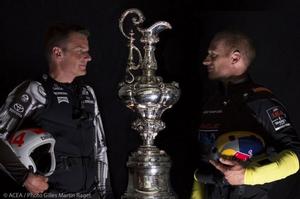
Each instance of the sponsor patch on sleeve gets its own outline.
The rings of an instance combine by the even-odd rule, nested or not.
[[[267,110],[266,111],[268,115],[275,130],[276,131],[277,131],[283,128],[291,125],[287,120],[287,116],[278,106],[274,106]]]

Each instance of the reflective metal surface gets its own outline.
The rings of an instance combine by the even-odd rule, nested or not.
[[[165,124],[161,119],[162,114],[166,109],[170,108],[178,101],[180,94],[179,86],[176,82],[168,83],[164,83],[161,77],[155,75],[157,68],[157,63],[155,57],[155,44],[160,41],[158,35],[161,31],[172,28],[168,22],[162,21],[157,22],[148,28],[141,28],[140,26],[144,21],[144,17],[141,11],[137,9],[129,9],[124,12],[121,17],[119,23],[119,27],[122,33],[128,40],[129,53],[126,71],[126,76],[124,82],[120,83],[119,97],[129,108],[138,113],[138,118],[132,124],[132,128],[138,131],[142,137],[143,143],[129,158],[127,165],[129,169],[129,178],[127,190],[122,198],[150,199],[167,198],[176,198],[175,194],[170,186],[169,173],[171,165],[170,159],[166,153],[154,146],[154,140],[158,132],[165,128]],[[133,15],[131,22],[134,29],[131,29],[127,35],[124,30],[125,20],[129,15]],[[140,50],[135,44],[135,37],[138,36],[140,44],[143,46],[143,56]]]

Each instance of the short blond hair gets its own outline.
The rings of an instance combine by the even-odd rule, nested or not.
[[[244,55],[247,66],[251,65],[251,64],[255,58],[256,55],[256,51],[251,38],[244,33],[240,31],[236,30],[223,30],[223,31],[216,33],[213,39],[213,41],[223,41],[226,47],[227,47],[232,51],[238,50],[242,55]]]
[[[52,49],[52,48],[56,46],[60,46],[65,42],[66,42],[69,37],[71,33],[79,33],[84,35],[88,38],[90,34],[88,30],[84,27],[79,25],[74,24],[56,23],[58,24],[54,24],[48,28],[47,32],[46,32],[44,44],[45,48],[45,52],[46,58],[47,58],[49,62],[50,60]]]

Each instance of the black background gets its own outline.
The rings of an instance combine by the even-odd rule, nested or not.
[[[127,42],[118,29],[118,20],[123,11],[128,8],[138,8],[144,13],[146,20],[143,25],[147,27],[158,21],[167,21],[173,26],[172,30],[166,30],[160,34],[160,41],[157,45],[156,56],[159,68],[157,74],[163,77],[166,82],[175,81],[179,83],[182,93],[180,100],[173,108],[165,112],[162,119],[168,127],[157,135],[156,143],[160,148],[166,150],[172,159],[171,180],[173,188],[180,198],[189,198],[193,175],[193,159],[198,158],[193,156],[190,137],[193,130],[198,123],[197,119],[206,94],[210,92],[214,85],[207,80],[205,69],[201,63],[206,54],[207,48],[210,40],[216,31],[230,27],[237,28],[249,34],[253,39],[257,49],[257,57],[250,71],[254,80],[272,89],[285,105],[298,132],[300,131],[299,103],[300,97],[299,81],[300,69],[300,16],[297,12],[300,7],[300,3],[288,1],[248,1],[236,0],[230,1],[152,0],[24,0],[1,0],[0,5],[0,83],[1,89],[0,102],[3,103],[7,95],[17,84],[26,79],[34,78],[47,70],[47,65],[43,53],[43,36],[49,24],[56,22],[67,22],[80,24],[86,26],[91,32],[90,42],[91,54],[93,60],[89,63],[87,79],[96,91],[107,137],[109,152],[110,167],[113,189],[118,199],[125,192],[127,184],[127,173],[126,162],[130,153],[134,151],[140,143],[139,134],[129,127],[136,115],[124,106],[118,98],[118,84],[124,79],[127,56]],[[270,194],[270,198],[298,198],[300,185],[300,175],[289,176],[285,181],[278,182]],[[16,186],[5,174],[0,175],[1,184],[6,183],[0,188],[1,193],[17,190]]]

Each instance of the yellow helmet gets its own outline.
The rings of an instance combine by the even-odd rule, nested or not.
[[[219,156],[234,158],[240,160],[245,161],[249,160],[252,156],[257,155],[263,152],[265,147],[265,143],[262,137],[252,132],[246,131],[233,131],[231,132],[225,133],[217,137],[213,151],[214,156],[221,157]]]

